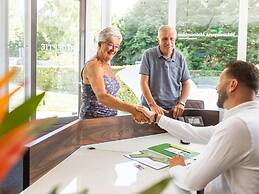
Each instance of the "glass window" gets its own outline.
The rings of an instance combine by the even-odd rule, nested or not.
[[[259,1],[257,0],[249,0],[248,17],[248,32],[247,51],[247,61],[254,63],[258,65],[259,65],[259,14],[258,16],[259,10]]]
[[[225,63],[231,60],[235,60],[237,57],[238,23],[239,5],[238,1],[224,1],[192,0],[177,0],[177,29],[178,35],[176,43],[176,47],[182,52],[187,60],[192,79],[197,86],[192,87],[189,98],[195,98],[205,100],[205,108],[216,109],[217,94],[215,89],[220,72],[223,70]]]
[[[8,44],[9,54],[9,68],[15,68],[17,72],[17,73],[10,83],[9,86],[9,90],[11,91],[24,81],[24,0],[10,0],[8,1],[9,5],[9,36]],[[25,91],[23,86],[15,95],[15,96],[10,99],[9,105],[9,109],[12,110],[24,101],[25,95],[24,96]]]
[[[119,51],[114,60],[116,65],[131,65],[142,59],[140,58],[145,50],[158,44],[156,40],[158,28],[163,24],[168,24],[168,0],[163,0],[159,1],[155,0],[132,0],[124,1],[112,0],[112,11],[113,9],[112,18],[112,24],[118,26],[122,33],[123,39],[120,51]],[[124,7],[124,9],[121,8]]]
[[[259,69],[259,14],[258,16],[259,10],[259,4],[258,0],[249,0],[248,9],[248,34],[247,43],[247,61],[251,62],[257,65]],[[257,99],[259,99],[259,92],[257,95]]]
[[[86,59],[87,61],[95,55],[97,47],[97,44],[98,34],[101,30],[101,0],[89,0],[85,2],[87,2],[86,9],[87,9],[86,12],[86,43],[87,41],[86,48]]]
[[[120,49],[116,55],[113,60],[113,65],[114,72],[118,72],[121,87],[118,97],[122,100],[132,104],[136,104],[140,102],[141,91],[139,85],[140,81],[138,72],[141,58],[144,51],[149,48],[157,45],[157,40],[156,42],[158,28],[162,25],[168,23],[168,0],[127,0],[123,1],[117,0],[112,0],[112,24],[118,27],[122,33],[123,39]]]
[[[54,115],[61,117],[66,116],[78,115],[78,102],[79,58],[79,14],[80,0],[64,0],[60,1],[54,0],[38,0],[38,5],[37,12],[38,16],[37,31],[37,74],[36,78],[37,92],[45,91],[46,94],[42,103],[41,103],[37,112],[37,118],[48,117]]]

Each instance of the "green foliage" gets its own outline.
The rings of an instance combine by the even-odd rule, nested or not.
[[[182,1],[184,2],[178,2],[177,6],[181,12],[177,12],[177,28],[178,34],[183,33],[190,33],[194,34],[203,33],[220,35],[223,34],[231,33],[235,36],[227,37],[217,37],[203,36],[188,40],[188,39],[177,38],[176,45],[177,49],[181,51],[187,60],[189,69],[194,70],[209,70],[222,71],[226,62],[237,59],[237,41],[238,27],[234,15],[238,14],[238,7],[235,1],[227,2],[212,2],[207,6],[213,6],[218,5],[213,12],[208,11],[208,7],[192,2]],[[113,24],[118,26],[122,33],[123,39],[121,49],[115,57],[114,61],[116,65],[127,65],[134,64],[136,60],[140,60],[144,50],[157,45],[156,39],[159,26],[163,24],[167,24],[168,5],[168,1],[143,0],[139,0],[127,14],[119,19],[115,17]],[[258,23],[250,23],[248,30],[248,50],[247,57],[248,61],[258,64],[259,62],[258,52],[259,46],[259,40],[258,35],[259,27]],[[223,13],[230,20],[224,23],[219,19]],[[193,19],[192,15],[197,15]]]
[[[146,49],[157,45],[156,39],[159,26],[168,23],[168,0],[156,1],[158,0],[138,0],[132,8],[126,15],[121,18],[114,18],[113,23],[121,30],[123,37],[123,41],[120,50],[113,60],[116,65],[126,65],[134,64],[136,60],[141,60],[141,56]],[[79,8],[79,3],[73,3],[68,7],[70,0],[57,1],[47,0],[38,9],[37,51],[37,59],[54,61],[59,58],[62,52],[62,45],[69,45],[74,49],[75,41],[75,34],[78,34],[78,23],[74,22],[79,18],[78,12]],[[202,3],[197,0],[192,1],[181,1],[177,2],[177,8],[182,11],[177,12],[177,27],[178,33],[214,33],[219,34],[231,32],[237,35],[238,28],[237,24],[238,4],[236,1],[227,1],[223,2],[213,1],[209,3]],[[189,69],[197,70],[201,69],[206,70],[217,70],[221,71],[226,61],[236,59],[237,55],[237,36],[235,37],[218,38],[212,37],[204,37],[191,40],[178,39],[176,45],[178,49],[182,52],[188,61]],[[248,26],[247,59],[250,62],[259,64],[258,50],[259,48],[259,40],[258,35],[259,27],[258,22],[250,22]],[[9,43],[10,56],[19,56],[19,48],[23,47],[23,36],[21,29],[15,28],[15,37]],[[251,0],[249,9],[252,16],[256,14],[256,0]],[[221,21],[222,14],[226,17],[228,21]],[[213,7],[213,11],[209,11],[211,7]]]
[[[178,39],[176,45],[179,50],[183,52],[184,56],[185,56],[189,66],[189,69],[196,70],[213,70],[222,71],[225,63],[231,60],[235,60],[237,56],[236,57],[237,49],[237,37],[219,37],[221,38],[213,37],[208,37],[198,37],[189,41],[185,39]],[[207,34],[211,33],[217,34],[217,25],[209,29],[205,26],[197,26],[191,25],[187,27],[185,26],[178,26],[178,32],[184,33],[188,33],[190,32],[198,34],[200,33]],[[237,28],[229,25],[225,25],[224,27],[221,27],[221,33],[232,33],[237,34]]]
[[[138,194],[158,194],[162,193],[162,191],[166,188],[168,184],[171,180],[173,178],[169,177],[166,177],[168,178],[165,178],[161,180],[147,189],[143,191],[140,193]]]
[[[45,94],[46,93],[43,93],[32,97],[28,99],[23,103],[19,106],[14,109],[13,111],[6,113],[0,127],[0,136],[2,136],[12,130],[16,129],[16,127],[20,126],[25,123],[29,121],[32,115],[35,114],[37,108],[39,104],[43,98]],[[31,133],[37,134],[42,130],[54,123],[56,120],[55,116],[51,118],[45,119],[44,123],[40,124],[42,125],[37,126],[28,135],[34,135]]]
[[[38,105],[44,96],[44,93],[41,94],[36,96],[34,96],[27,100],[22,104],[16,108],[11,112],[6,114],[2,123],[1,122],[0,130],[0,134],[1,136],[6,133],[11,129],[13,129],[19,126],[24,123],[28,122],[32,114],[33,115],[35,113]],[[14,119],[15,117],[15,121]]]
[[[19,29],[15,29],[15,32],[16,36],[14,40],[11,40],[8,42],[9,56],[15,57],[19,57],[19,49],[23,47],[23,41],[24,41],[23,37],[23,33],[19,32]]]
[[[75,193],[72,194],[86,194],[89,192],[87,191],[89,190],[85,189],[79,192]],[[57,194],[58,192],[58,187],[56,187],[48,194]]]
[[[78,77],[78,73],[75,69],[71,68],[57,67],[38,67],[37,70],[37,84],[38,88],[43,90],[46,91],[61,91],[73,94],[76,94],[78,90],[78,87],[77,89],[79,79]]]
[[[37,83],[37,88],[44,91],[49,91],[58,92],[62,91],[64,93],[77,94],[78,92],[78,87],[79,79],[77,70],[73,68],[65,67],[44,67],[38,66],[37,69],[37,77],[36,75]],[[23,71],[22,66],[16,66],[17,74],[14,80],[14,83],[18,83],[22,81],[23,79]]]
[[[253,24],[248,26],[248,30],[247,47],[247,60],[252,63],[257,64],[259,64],[259,52],[258,54],[259,46],[259,25],[257,24]]]
[[[61,0],[63,1],[57,0],[56,1],[50,0],[45,0],[42,6],[39,6],[38,13],[38,20],[37,43],[37,59],[42,60],[47,60],[52,59],[60,55],[61,52],[64,52],[64,48],[69,44],[69,49],[75,47],[75,34],[78,34],[79,22],[79,2],[72,2],[72,4],[70,0]]]
[[[78,87],[76,87],[78,82],[79,82],[78,73],[75,69],[68,68],[54,67],[37,67],[37,88],[46,91],[60,92],[64,93],[77,94],[78,92]],[[140,102],[139,100],[131,89],[125,84],[119,80],[120,82],[120,90],[118,94],[118,98],[122,100],[131,104],[139,104]],[[20,66],[16,66],[17,75],[15,76],[14,83],[20,83],[23,79],[23,71]],[[126,67],[123,67],[113,66],[112,69],[113,73],[115,74],[119,71]]]
[[[78,82],[79,84],[78,72],[76,69],[70,68],[52,67],[46,68],[42,67],[38,67],[37,70],[37,80],[38,88],[41,89],[45,91],[61,91],[73,94],[77,94],[78,92]],[[49,82],[50,83],[52,84],[50,86]]]
[[[40,60],[49,60],[54,57],[56,56],[56,54],[55,50],[48,50],[48,46],[44,46],[47,45],[56,43],[50,40],[52,39],[51,37],[49,41],[49,36],[54,36],[54,34],[48,35],[45,33],[40,31],[38,32],[37,33],[37,59]]]
[[[121,31],[123,37],[123,41],[120,50],[113,60],[116,65],[134,64],[136,60],[140,60],[144,50],[157,44],[156,43],[157,31],[160,25],[167,23],[167,16],[164,12],[167,8],[168,0],[156,1],[158,0],[140,0],[136,2],[136,3],[126,16],[120,19],[114,23]]]

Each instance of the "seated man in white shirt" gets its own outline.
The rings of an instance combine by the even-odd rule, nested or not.
[[[186,190],[200,190],[205,188],[205,193],[222,193],[252,194],[259,193],[259,103],[256,99],[256,95],[258,91],[259,79],[259,71],[255,65],[240,61],[233,61],[226,64],[225,68],[221,75],[217,86],[218,98],[217,106],[227,109],[224,115],[223,121],[215,126],[201,127],[195,127],[183,122],[178,121],[160,114],[155,113],[144,107],[137,108],[141,111],[154,122],[174,136],[180,139],[184,139],[191,142],[198,143],[207,144],[204,150],[199,156],[195,162],[185,167],[184,159],[180,156],[173,158],[170,162],[170,173],[176,185]]]

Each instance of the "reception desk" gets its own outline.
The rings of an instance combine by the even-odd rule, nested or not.
[[[78,153],[82,153],[88,148],[83,146],[85,146],[94,144],[96,147],[102,143],[107,142],[107,143],[125,139],[129,139],[139,137],[143,137],[151,135],[162,134],[166,132],[153,123],[152,125],[146,124],[142,125],[136,124],[128,114],[127,116],[122,116],[105,118],[81,120],[77,120],[65,126],[36,139],[26,146],[28,149],[21,161],[17,165],[12,173],[16,176],[15,183],[12,183],[12,187],[19,192],[25,189],[34,183],[55,167],[64,161],[66,164],[66,158],[69,160],[73,160],[73,154],[78,155]],[[191,110],[185,110],[184,115],[193,116],[202,116],[203,120],[205,126],[218,124],[219,120],[219,111],[207,110],[189,109]],[[129,148],[121,151],[127,152],[129,150],[135,151],[142,147],[138,148],[130,145]],[[93,184],[81,184],[95,192],[92,188]],[[129,161],[128,159],[123,157],[119,162]],[[97,158],[103,161],[105,166],[105,158]],[[155,141],[150,142],[152,145],[157,142]],[[60,179],[67,179],[63,175]],[[163,175],[158,175],[157,178],[158,179]],[[69,177],[67,182],[71,182],[70,178]],[[149,144],[143,144],[144,147]],[[89,151],[87,154],[93,153]]]
[[[184,145],[180,144],[179,140],[174,138],[169,133],[162,133],[164,134],[151,135],[143,137],[134,138],[123,140],[119,140],[103,143],[82,146],[67,158],[34,183],[21,194],[45,194],[50,193],[51,189],[59,185],[58,193],[65,194],[82,191],[84,189],[88,189],[89,194],[101,194],[105,193],[114,194],[128,194],[137,193],[157,182],[163,178],[169,176],[168,167],[158,170],[153,169],[149,167],[127,158],[122,155],[131,153],[135,151],[142,150],[154,145],[165,143],[178,144],[184,147],[198,152],[202,151],[203,145],[196,144]],[[182,190],[172,183],[170,184],[163,194],[187,194],[192,192]],[[191,193],[197,193],[194,191]]]

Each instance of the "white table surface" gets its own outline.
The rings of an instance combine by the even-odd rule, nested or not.
[[[61,194],[69,194],[80,191],[87,188],[89,194],[126,194],[137,193],[156,182],[164,177],[169,176],[168,167],[160,170],[156,170],[141,164],[144,169],[138,169],[136,166],[136,162],[124,157],[123,154],[127,154],[132,152],[137,151],[162,143],[171,143],[178,144],[191,150],[200,152],[204,146],[196,144],[184,145],[167,133],[161,134],[115,141],[84,146],[81,147],[67,158],[29,187],[20,194],[48,194],[55,186],[59,186],[58,193]],[[184,194],[189,193],[178,188],[172,182],[163,193],[166,194]],[[94,150],[90,150],[89,147],[94,147]]]

